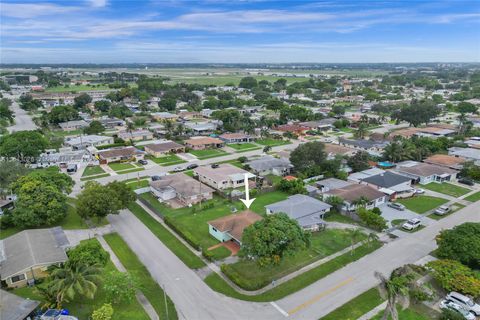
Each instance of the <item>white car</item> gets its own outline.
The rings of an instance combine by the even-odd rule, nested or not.
[[[184,168],[180,167],[176,167],[171,171],[176,172],[180,172],[184,170]]]
[[[425,190],[423,189],[417,188],[419,189],[414,189],[414,193],[417,194],[424,194],[425,192]]]
[[[421,226],[421,220],[417,218],[414,218],[409,220],[402,225],[402,229],[403,228],[407,230],[413,230]]]
[[[440,302],[440,308],[445,309],[449,309],[455,311],[456,311],[462,315],[466,320],[475,320],[476,316],[472,313],[467,310],[460,305],[456,303],[449,300],[444,300]]]
[[[440,207],[436,209],[434,213],[437,215],[445,215],[450,212],[451,208],[450,207],[446,205],[444,205],[440,206]]]
[[[480,305],[476,303],[470,298],[464,295],[457,292],[450,292],[446,297],[446,299],[460,305],[477,316],[480,316]]]

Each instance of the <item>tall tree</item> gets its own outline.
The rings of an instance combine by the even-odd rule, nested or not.
[[[409,291],[409,285],[411,281],[411,277],[406,273],[405,269],[400,268],[393,271],[389,278],[378,272],[375,272],[375,276],[380,280],[379,290],[380,294],[383,298],[387,300],[387,305],[381,320],[388,320],[390,315],[392,320],[399,320],[397,309],[397,304],[399,304],[404,308],[408,307],[410,301],[408,293]]]
[[[321,171],[322,167],[326,160],[327,156],[324,150],[324,145],[322,142],[318,142],[309,142],[300,145],[292,152],[290,156],[290,160],[294,167],[298,172]]]
[[[83,93],[78,96],[74,98],[74,104],[75,108],[80,109],[84,108],[86,105],[92,102],[92,97],[86,93]]]
[[[88,127],[84,128],[84,132],[85,134],[94,135],[101,133],[105,131],[105,128],[100,121],[95,120],[91,122]]]
[[[467,222],[454,227],[453,229],[445,230],[441,231],[436,239],[438,247],[437,251],[437,255],[442,258],[456,260],[464,264],[473,268],[480,268],[480,223]]]
[[[37,158],[48,146],[48,142],[38,131],[18,131],[4,136],[0,138],[0,155],[9,158],[15,158],[22,162],[34,162]]]

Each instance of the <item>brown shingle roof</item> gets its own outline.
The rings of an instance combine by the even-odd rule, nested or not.
[[[362,197],[366,198],[370,201],[383,197],[384,195],[383,193],[369,186],[360,184],[354,184],[330,191],[328,194],[332,195],[337,196],[350,203]]]
[[[186,144],[194,145],[198,145],[217,144],[221,144],[225,143],[221,140],[216,138],[208,137],[199,137],[195,138],[192,138],[185,141]]]
[[[425,163],[450,167],[456,167],[462,164],[467,161],[464,158],[447,155],[441,154],[437,154],[429,157],[424,160]]]
[[[430,164],[426,163],[420,163],[416,165],[409,167],[398,167],[397,171],[422,177],[427,177],[432,175],[451,174],[456,173],[456,171],[448,168]]]
[[[102,151],[99,151],[98,154],[101,158],[105,158],[122,157],[134,156],[139,153],[141,153],[142,152],[134,147],[123,147],[121,148],[114,148]]]
[[[159,180],[153,181],[150,182],[150,186],[155,189],[159,190],[166,187],[172,187],[177,193],[183,197],[191,197],[197,195],[208,193],[212,193],[215,191],[213,189],[183,173],[177,173],[173,174],[164,176]]]
[[[239,139],[248,138],[249,136],[243,133],[225,133],[221,135],[220,134],[220,138],[227,139]]]
[[[244,229],[256,222],[263,219],[262,217],[254,212],[249,210],[245,210],[240,213],[236,214],[231,214],[208,222],[210,225],[221,232],[227,232],[234,238],[239,241],[241,241]]]
[[[351,153],[357,151],[354,149],[339,145],[327,143],[325,143],[325,152],[328,154],[332,153],[335,154],[342,154]]]
[[[150,144],[145,146],[145,149],[148,149],[147,148],[154,152],[167,152],[173,150],[179,149],[180,148],[184,148],[184,146],[175,142],[171,141],[169,141],[167,142],[155,144]]]

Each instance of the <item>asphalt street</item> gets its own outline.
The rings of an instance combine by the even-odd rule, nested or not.
[[[15,113],[15,124],[12,126],[6,128],[11,133],[17,131],[34,130],[38,129],[36,125],[33,121],[31,117],[25,110],[21,109],[19,105],[16,100],[20,95],[11,95],[5,94],[5,97],[12,100],[12,104],[9,108]]]

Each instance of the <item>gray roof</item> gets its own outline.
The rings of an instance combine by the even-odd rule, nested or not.
[[[460,156],[467,159],[478,160],[480,160],[480,151],[479,149],[471,148],[452,147],[448,149],[449,151],[449,155]]]
[[[266,155],[258,159],[247,162],[248,165],[254,170],[258,172],[269,170],[271,170],[275,168],[279,168],[283,169],[292,168],[293,166],[287,158],[276,158],[270,155]]]
[[[31,314],[40,303],[40,302],[33,300],[23,298],[3,290],[0,290],[0,319],[5,320],[22,320]]]
[[[300,223],[308,221],[312,219],[307,219],[309,216],[317,214],[331,208],[330,205],[312,197],[300,194],[296,194],[289,197],[285,200],[265,206],[269,210],[274,213],[278,213],[282,212],[287,214],[289,217],[298,221],[300,225],[305,226]],[[311,225],[311,223],[305,225]]]
[[[339,138],[339,143],[354,146],[365,149],[376,148],[382,148],[389,144],[389,142],[387,141],[380,141],[382,142],[372,140],[360,139],[356,140],[352,140],[343,138]]]
[[[386,172],[376,175],[375,175],[362,179],[362,181],[371,184],[373,184],[379,187],[385,188],[389,188],[405,182],[411,181],[411,179],[402,175],[397,174],[387,171]]]
[[[183,197],[190,197],[207,193],[213,193],[215,190],[183,173],[177,173],[173,174],[164,176],[159,180],[153,181],[150,182],[150,186],[155,189],[161,192],[164,192],[170,188],[174,190]]]
[[[0,251],[2,251],[1,258],[3,258],[0,264],[1,268],[1,279],[3,280],[11,276],[37,265],[50,265],[68,260],[65,250],[69,243],[67,238],[61,227],[46,229],[35,229],[25,230],[9,237],[0,242]]]
[[[315,182],[318,187],[324,187],[330,189],[328,190],[332,190],[344,187],[349,185],[353,183],[335,178],[329,178]]]

